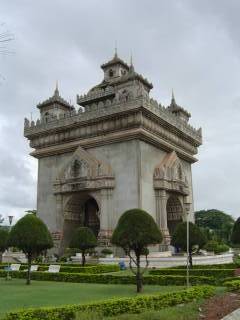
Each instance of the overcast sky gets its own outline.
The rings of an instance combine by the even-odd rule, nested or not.
[[[240,1],[228,0],[195,1],[165,0],[156,1],[142,0],[100,0],[96,1],[50,0],[32,1],[0,0],[0,23],[5,23],[0,28],[0,33],[9,30],[16,39],[7,45],[15,54],[0,56],[0,214],[20,216],[25,210],[36,208],[36,189],[37,161],[29,156],[30,149],[26,140],[23,136],[23,119],[32,112],[35,120],[38,116],[37,103],[51,96],[58,79],[61,96],[75,103],[77,93],[85,93],[89,88],[102,80],[101,64],[112,58],[116,40],[119,56],[129,63],[131,52],[136,71],[147,77],[153,84],[152,96],[165,105],[169,105],[171,92],[173,87],[177,102],[192,113],[191,123],[197,128],[201,126],[203,130],[203,145],[199,150],[199,162],[193,165],[195,209],[218,208],[236,217],[240,216],[240,171],[239,167],[240,149],[240,26]]]

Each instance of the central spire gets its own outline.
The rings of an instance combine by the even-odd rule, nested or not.
[[[54,92],[54,96],[59,96],[58,83],[58,81],[56,81],[56,87]]]
[[[117,41],[115,41],[114,55],[114,58],[117,58],[118,57],[117,46]]]

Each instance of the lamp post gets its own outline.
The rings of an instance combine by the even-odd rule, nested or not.
[[[187,253],[186,270],[186,277],[187,289],[190,285],[189,276],[189,216],[191,203],[189,198],[187,196],[184,203],[185,204],[186,216],[186,245],[187,243],[186,248]]]
[[[187,244],[187,272],[186,276],[187,288],[189,288],[189,214],[187,214],[187,218],[186,222],[187,226],[186,238]]]
[[[8,217],[9,223],[9,233],[11,231],[11,227],[14,216],[13,215],[9,215]],[[9,272],[10,270],[10,264],[8,259],[8,268],[6,280],[11,280],[11,277]]]

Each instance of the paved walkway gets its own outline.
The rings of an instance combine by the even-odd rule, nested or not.
[[[224,320],[240,320],[240,308],[236,310],[235,311],[228,315],[221,319]]]

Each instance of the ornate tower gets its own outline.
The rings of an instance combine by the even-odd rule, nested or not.
[[[196,130],[187,123],[191,115],[177,104],[173,95],[170,106],[166,108],[148,96],[153,85],[135,70],[132,64],[128,65],[115,54],[111,60],[101,66],[104,76],[102,82],[91,89],[86,95],[77,96],[78,111],[60,96],[57,87],[53,96],[38,106],[42,117],[35,122],[25,119],[24,136],[30,140],[30,146],[35,150],[30,154],[39,160],[37,210],[40,217],[47,223],[55,238],[56,250],[60,251],[68,245],[73,229],[80,225],[90,226],[98,237],[102,245],[106,245],[119,218],[125,210],[137,207],[142,208],[152,215],[163,232],[164,238],[162,245],[155,250],[164,250],[169,244],[171,235],[177,223],[185,219],[187,213],[193,218],[193,199],[191,166],[196,160],[197,149],[202,143],[201,129]]]

